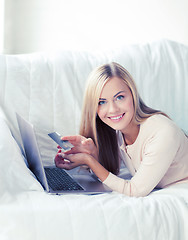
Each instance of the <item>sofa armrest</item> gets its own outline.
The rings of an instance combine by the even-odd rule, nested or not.
[[[16,193],[17,192],[29,190],[43,190],[41,186],[26,165],[24,157],[17,143],[13,137],[7,123],[6,118],[1,109],[0,110],[0,165],[0,194],[1,196],[6,192]]]

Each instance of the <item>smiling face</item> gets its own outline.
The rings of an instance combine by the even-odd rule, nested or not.
[[[121,78],[116,77],[112,77],[105,85],[103,88],[99,99],[98,110],[97,112],[100,119],[106,124],[112,128],[116,130],[120,130],[122,133],[126,134],[131,126],[134,113],[134,109],[133,98],[131,92],[129,88]]]

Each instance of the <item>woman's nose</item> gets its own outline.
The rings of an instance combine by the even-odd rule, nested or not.
[[[109,110],[108,108],[109,113],[113,113],[117,112],[118,108],[119,109],[116,103],[113,101],[114,102],[110,102],[109,105]]]

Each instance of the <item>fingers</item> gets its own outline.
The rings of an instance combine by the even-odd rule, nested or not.
[[[68,158],[70,158],[70,155],[69,157],[66,155],[67,157],[66,158],[65,160],[64,156],[65,158],[65,154],[61,153],[58,153],[56,156],[54,162],[55,160],[55,163],[56,167],[68,170],[70,170],[76,167],[77,167],[77,163],[75,162],[71,162],[71,161],[67,159]]]
[[[74,154],[80,152],[75,148],[73,148],[67,151],[64,151],[64,153],[68,155],[69,154]]]
[[[59,164],[63,163],[64,161],[64,159],[60,153],[58,152],[56,155],[54,160],[56,165]]]
[[[80,144],[85,138],[86,140],[86,138],[80,135],[75,135],[71,136],[65,136],[60,139],[65,140],[71,141],[69,142],[73,144],[73,145]]]
[[[83,146],[84,145],[88,145],[93,144],[93,140],[90,138],[88,138],[82,141]]]
[[[69,169],[70,169],[70,161],[66,159],[63,158],[64,154],[63,154],[58,151],[58,153],[56,155],[54,160],[55,164],[58,168]]]
[[[59,150],[55,157],[54,162],[55,160],[55,163],[61,164],[70,163],[73,156],[73,154],[67,154],[60,152],[62,150]]]
[[[73,164],[72,164],[69,162],[63,162],[65,163],[56,164],[56,167],[68,170],[70,170],[74,168]]]
[[[70,140],[75,141],[76,137],[75,135],[73,136],[64,136],[60,139],[64,140],[68,140],[69,141]]]
[[[65,136],[60,139],[65,140],[76,142],[79,142],[81,137],[80,135],[75,135],[73,136]]]

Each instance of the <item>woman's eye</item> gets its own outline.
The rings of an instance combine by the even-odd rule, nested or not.
[[[118,97],[115,99],[120,100],[124,99],[124,96],[122,95],[118,95],[120,96],[116,96]]]
[[[103,100],[102,100],[100,101],[99,101],[98,105],[103,105],[107,102]]]

